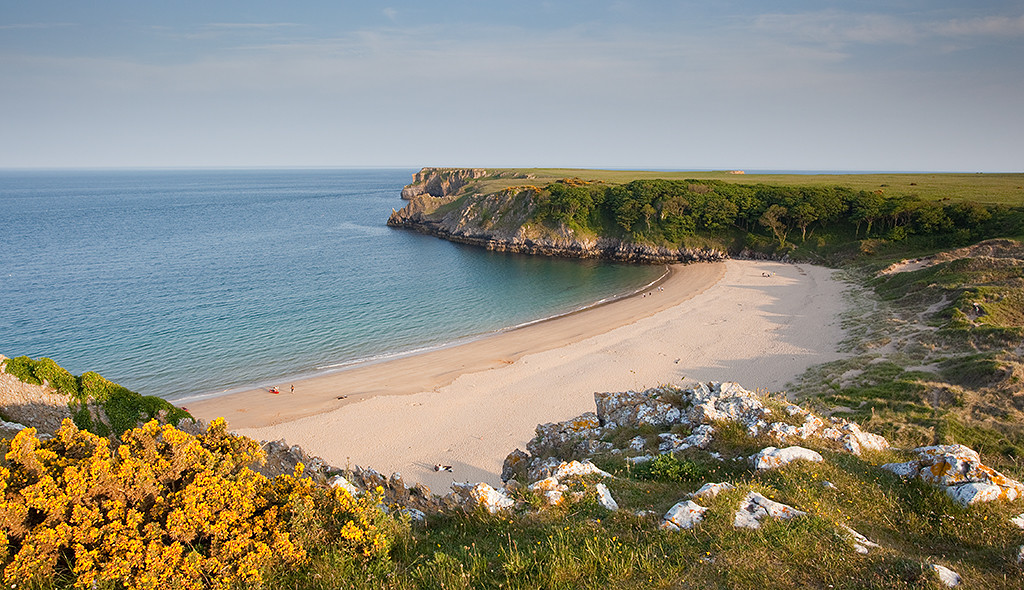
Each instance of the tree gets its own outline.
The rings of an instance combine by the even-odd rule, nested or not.
[[[857,233],[862,222],[866,222],[867,226],[865,236],[869,235],[873,223],[883,215],[885,199],[882,195],[876,192],[870,192],[861,190],[856,194],[851,203],[851,219],[857,223]]]
[[[802,232],[801,237],[802,242],[806,242],[806,230],[809,225],[818,219],[818,211],[813,205],[807,202],[803,202],[793,207],[793,219]]]
[[[786,207],[777,204],[773,204],[759,217],[759,222],[763,225],[771,229],[776,238],[779,240],[780,248],[785,247],[785,242],[789,229],[786,218],[788,211]]]

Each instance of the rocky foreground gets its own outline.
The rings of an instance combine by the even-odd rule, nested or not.
[[[502,476],[504,486],[497,489],[485,483],[459,482],[441,496],[422,484],[407,485],[399,472],[386,476],[370,468],[338,469],[282,441],[263,442],[267,462],[255,468],[268,476],[294,472],[301,462],[307,476],[358,495],[367,490],[382,490],[388,507],[421,522],[448,511],[472,511],[530,513],[584,506],[606,511],[631,511],[640,519],[671,533],[702,526],[710,507],[729,501],[729,521],[735,529],[760,529],[766,521],[816,517],[834,522],[836,538],[844,540],[853,552],[866,553],[881,549],[879,544],[858,532],[837,515],[816,513],[816,502],[776,501],[768,487],[754,483],[752,475],[786,468],[790,463],[848,465],[843,456],[857,457],[861,468],[877,471],[877,477],[901,478],[907,486],[938,486],[953,504],[966,508],[979,503],[1014,501],[1024,496],[1024,484],[984,465],[978,452],[959,444],[930,446],[907,450],[894,449],[884,437],[864,431],[855,423],[834,417],[824,418],[787,401],[749,391],[734,383],[708,383],[687,389],[665,386],[638,392],[595,393],[596,410],[563,422],[539,425],[526,450],[515,449],[505,460]],[[677,498],[665,513],[631,509],[613,496],[610,486],[620,477],[660,468],[679,468],[697,464],[722,466],[701,473],[721,473],[729,477],[695,482],[693,491]],[[0,388],[7,420],[15,418],[40,428],[66,416],[61,400],[48,386],[27,385],[0,371]],[[928,563],[940,580],[951,586],[960,583],[958,574],[940,565]],[[843,492],[831,482],[823,479],[816,484],[837,494]],[[24,427],[21,423],[3,422],[8,435]],[[1024,530],[1024,513],[1009,521]],[[1011,549],[1024,564],[1023,546]]]
[[[984,465],[976,452],[961,445],[928,446],[911,450],[893,450],[885,437],[862,431],[857,424],[838,418],[822,418],[796,405],[748,391],[734,383],[707,383],[688,389],[661,387],[639,392],[595,393],[596,410],[567,421],[540,425],[526,451],[516,449],[506,458],[502,478],[506,485],[498,490],[484,483],[455,483],[448,494],[439,497],[421,484],[409,488],[397,472],[388,477],[362,466],[329,478],[330,485],[344,486],[357,495],[363,489],[383,488],[390,503],[416,520],[428,519],[431,513],[450,510],[541,511],[582,502],[593,502],[612,512],[622,509],[603,482],[615,477],[594,464],[620,461],[634,469],[671,455],[743,466],[751,472],[779,469],[794,461],[825,462],[843,454],[860,456],[881,471],[941,487],[953,502],[963,506],[1000,500],[1011,501],[1024,496],[1024,485]],[[791,506],[773,500],[740,479],[736,481],[708,481],[660,515],[639,511],[639,517],[652,519],[663,530],[674,531],[699,527],[708,508],[704,505],[723,492],[739,494],[732,519],[736,529],[758,529],[766,519],[792,519],[814,514],[813,506]],[[847,540],[853,550],[864,554],[880,546],[840,521],[836,533]],[[771,443],[748,455],[730,454],[727,443],[741,437],[748,443],[762,441]],[[953,586],[960,579],[955,573],[937,565],[933,566],[940,579]],[[1012,521],[1024,529],[1024,513]],[[908,459],[901,462],[879,461],[893,456]],[[1024,546],[1016,550],[1024,561]],[[820,485],[835,488],[829,481]]]

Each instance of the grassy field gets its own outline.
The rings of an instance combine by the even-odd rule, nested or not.
[[[533,185],[542,186],[558,179],[576,177],[613,184],[621,184],[640,179],[711,179],[742,184],[764,184],[794,186],[838,185],[851,187],[856,190],[880,190],[896,195],[917,195],[925,199],[938,200],[945,199],[1014,206],[1024,206],[1024,173],[992,173],[988,174],[958,173],[805,174],[734,174],[727,171],[639,171],[537,168],[533,169],[489,169],[495,174],[469,184],[471,192],[491,193],[510,186]]]

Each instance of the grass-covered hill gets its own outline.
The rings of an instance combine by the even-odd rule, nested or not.
[[[716,173],[643,173],[579,170],[492,170],[424,169],[404,194],[418,194],[417,187],[444,186],[447,190],[415,195],[407,207],[391,216],[390,224],[423,229],[443,237],[501,248],[503,243],[530,241],[555,245],[551,252],[572,256],[601,240],[677,250],[712,249],[732,254],[790,256],[835,263],[878,249],[935,249],[962,246],[991,237],[1024,236],[1024,175],[944,175],[940,174],[783,176]],[[438,182],[451,176],[456,182]]]

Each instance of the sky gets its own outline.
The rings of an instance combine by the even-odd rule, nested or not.
[[[1024,172],[1024,2],[964,0],[633,2],[609,1],[298,1],[0,0],[0,168],[488,166],[587,167],[591,168]]]

